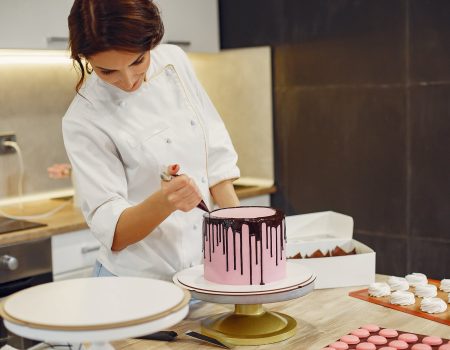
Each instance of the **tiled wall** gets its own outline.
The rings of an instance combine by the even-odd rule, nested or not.
[[[273,205],[283,208],[288,214],[332,210],[351,215],[355,220],[355,237],[376,249],[378,273],[403,275],[414,270],[436,278],[448,277],[450,270],[450,44],[450,1],[444,0],[270,0],[263,4],[257,1],[222,0],[221,5],[221,34],[224,48],[269,44],[273,46],[274,92],[275,161],[277,192],[272,199]]]
[[[70,180],[52,180],[48,178],[46,168],[54,163],[67,161],[61,133],[61,119],[68,107],[74,95],[74,87],[77,76],[69,60],[64,63],[34,63],[29,59],[19,64],[7,63],[0,53],[0,132],[14,131],[22,151],[25,163],[24,193],[31,194],[71,187]],[[243,176],[273,179],[272,107],[271,58],[270,47],[231,50],[216,54],[189,54],[199,78],[222,116],[239,155],[239,164]],[[18,169],[18,160],[15,154],[0,156],[0,200],[17,195]]]

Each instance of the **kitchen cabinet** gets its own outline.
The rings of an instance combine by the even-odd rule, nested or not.
[[[67,20],[73,0],[1,0],[0,5],[0,48],[17,49],[63,49],[67,48],[68,38],[68,31]]]
[[[100,244],[96,238],[91,233],[88,229],[76,231],[52,236],[52,261],[53,277],[55,281],[76,278],[91,276],[93,266],[94,266],[98,251],[100,248]]]
[[[0,5],[0,48],[19,49],[66,49],[68,42],[68,33],[67,18],[74,0],[1,0]],[[156,0],[161,12],[164,23],[165,31],[163,42],[176,44],[187,51],[202,52],[218,52],[220,49],[218,0]]]
[[[176,44],[181,47],[186,51],[197,52],[218,52],[220,48],[219,23],[219,15],[218,0],[155,0],[160,9],[165,29],[165,34],[163,38],[163,42]]]

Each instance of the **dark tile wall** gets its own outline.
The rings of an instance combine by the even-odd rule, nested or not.
[[[450,0],[269,0],[220,0],[221,41],[223,48],[269,45],[273,46],[275,173],[278,191],[272,198],[272,205],[284,209],[287,214],[332,210],[351,215],[355,221],[355,237],[377,251],[377,272],[400,275],[415,271],[423,272],[438,279],[450,276],[450,41]]]
[[[405,189],[406,183],[405,168],[405,125],[404,90],[398,87],[386,88],[349,86],[351,87],[320,87],[312,89],[299,87],[283,87],[276,90],[276,105],[278,130],[277,139],[287,143],[288,152],[276,154],[289,166],[277,169],[278,173],[287,180],[286,187],[290,206],[288,213],[299,213],[332,209],[355,217],[356,227],[368,232],[405,235]]]
[[[448,0],[410,0],[410,9],[409,13],[410,29],[410,50],[411,70],[410,77],[411,81],[427,83],[434,82],[448,82],[450,78],[450,5]]]
[[[249,1],[235,0],[219,0],[220,26],[220,36],[222,48],[231,48],[248,47],[266,45],[279,45],[283,40],[282,32],[283,33],[285,24],[283,11],[284,7],[284,1],[276,0],[267,0],[263,1],[253,0]]]
[[[410,114],[411,152],[409,165],[411,170],[410,202],[411,224],[410,233],[413,239],[421,238],[445,240],[450,238],[450,83],[440,85],[416,86],[411,86],[411,110]],[[450,273],[450,263],[448,267]]]
[[[355,239],[359,240],[370,247],[373,247],[376,251],[376,271],[380,273],[385,273],[390,275],[405,276],[405,263],[408,257],[408,241],[406,237],[399,237],[391,234],[388,238],[383,234],[377,235],[370,233],[355,232]],[[418,271],[425,273],[423,266],[415,266],[416,270],[413,271]]]

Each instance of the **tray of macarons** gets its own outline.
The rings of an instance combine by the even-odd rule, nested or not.
[[[368,288],[351,292],[349,294],[350,296],[407,313],[448,325],[450,325],[450,310],[447,305],[450,303],[450,279],[444,279],[440,281],[429,279],[423,273],[413,273],[404,277],[390,276],[386,282],[371,283]]]
[[[372,324],[367,324],[344,335],[331,344],[321,350],[400,350],[450,350],[450,340],[432,335],[425,335],[387,328]]]

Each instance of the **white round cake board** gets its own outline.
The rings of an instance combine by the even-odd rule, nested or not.
[[[161,318],[156,320],[135,325],[125,327],[109,329],[69,331],[30,327],[5,320],[4,323],[7,329],[16,334],[31,339],[48,342],[60,342],[79,343],[87,341],[95,343],[100,341],[100,345],[95,348],[108,349],[115,349],[101,342],[106,342],[140,336],[156,332],[163,329],[166,329],[178,323],[185,318],[189,310],[189,305],[186,305],[179,310]]]
[[[6,314],[18,322],[41,328],[74,328],[79,327],[83,329],[96,328],[107,328],[132,325],[140,323],[140,320],[148,321],[154,316],[168,312],[182,302],[185,297],[184,291],[171,283],[152,279],[132,277],[103,277],[101,278],[86,278],[47,283],[23,290],[8,297],[4,303],[3,309]]]
[[[278,289],[273,289],[265,291],[251,292],[230,292],[212,291],[194,287],[186,285],[177,280],[174,279],[174,283],[180,286],[180,287],[188,289],[190,291],[195,291],[201,293],[212,295],[224,295],[237,296],[260,295],[267,295],[282,292],[288,291],[302,287],[307,285],[315,281],[316,278],[313,274],[309,279],[299,284],[296,284],[289,287]]]
[[[178,272],[173,278],[174,282],[185,287],[202,293],[223,295],[227,295],[268,294],[280,291],[284,291],[293,289],[309,282],[313,278],[313,274],[308,268],[301,265],[301,264],[290,262],[288,261],[286,265],[286,277],[282,280],[262,285],[234,285],[218,284],[205,280],[204,275],[204,266],[200,265]]]
[[[296,299],[305,295],[313,291],[314,289],[314,284],[316,277],[314,276],[309,283],[290,289],[264,294],[243,294],[239,295],[223,294],[216,294],[203,292],[195,290],[190,290],[191,294],[193,298],[213,303],[226,304],[263,304],[279,302]]]

